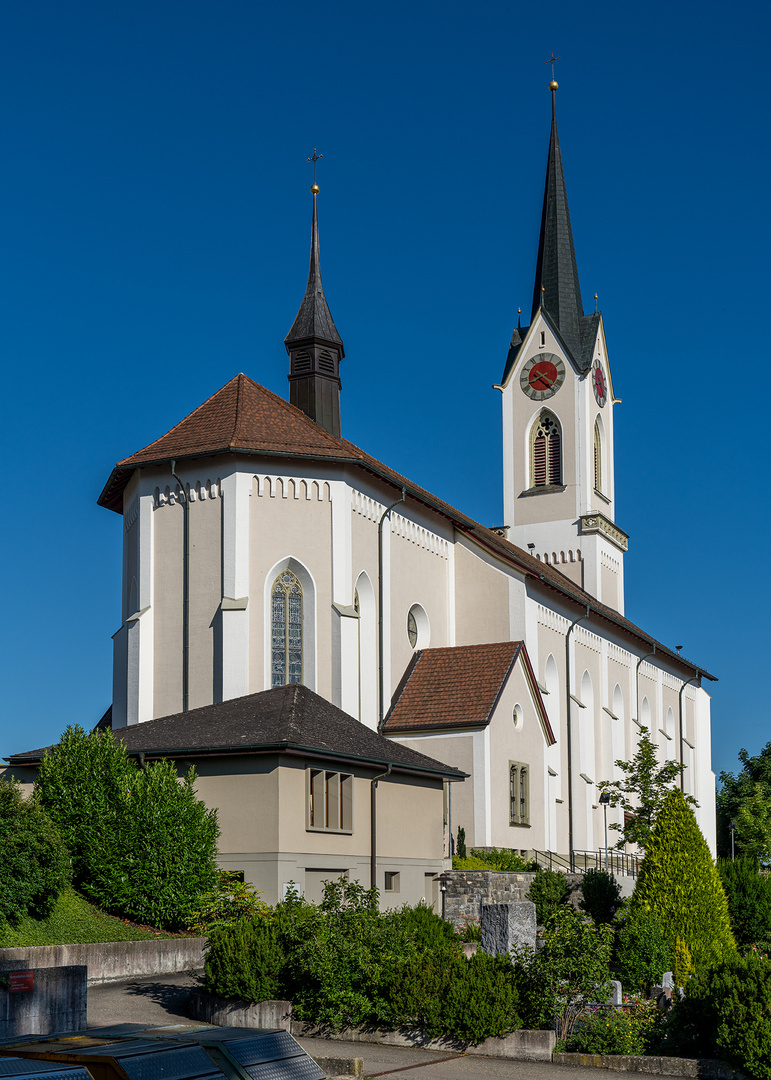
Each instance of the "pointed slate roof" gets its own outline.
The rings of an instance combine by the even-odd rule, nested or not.
[[[581,321],[583,317],[583,308],[556,119],[556,91],[552,89],[552,120],[539,244],[534,287],[532,318],[536,316],[542,305],[556,324],[573,358],[581,362]]]
[[[405,735],[410,732],[486,726],[490,721],[510,674],[519,658],[523,662],[547,742],[551,745],[555,740],[524,642],[509,641],[474,645],[425,649],[416,653],[395,694],[383,726],[384,733]]]
[[[201,756],[214,752],[221,754],[284,753],[313,754],[340,760],[364,762],[378,766],[390,765],[397,771],[445,777],[452,780],[464,779],[466,774],[379,735],[305,686],[292,684],[114,730],[112,736],[122,741],[129,755],[141,753],[149,757]],[[13,763],[18,765],[38,763],[50,747],[13,755]]]
[[[305,294],[293,324],[284,342],[287,348],[295,342],[314,339],[326,341],[342,347],[342,340],[337,331],[324,294],[320,268],[317,210],[317,196],[314,191],[313,196],[312,231],[309,275]]]

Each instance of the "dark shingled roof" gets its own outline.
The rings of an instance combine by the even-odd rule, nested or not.
[[[556,121],[555,94],[552,90],[552,120],[541,225],[534,288],[532,315],[533,320],[542,306],[548,312],[556,324],[573,358],[579,363],[582,355],[580,321],[583,316],[583,308]]]
[[[519,640],[475,645],[424,649],[415,655],[395,695],[384,724],[384,731],[389,734],[407,734],[411,731],[485,726],[489,723],[502,691],[517,660],[523,661],[543,727],[551,744],[555,740],[524,643]]]
[[[293,343],[308,339],[320,339],[342,347],[342,342],[334,323],[323,290],[320,267],[316,194],[313,193],[312,236],[309,276],[305,294],[293,324],[285,340],[287,348]]]
[[[185,757],[212,754],[244,754],[274,752],[318,755],[342,761],[358,761],[378,766],[390,765],[397,771],[462,780],[466,774],[381,736],[304,686],[289,685],[114,730],[114,736],[122,741],[130,754],[144,754],[149,757]],[[8,759],[13,766],[35,763],[46,753],[48,747],[15,755]]]

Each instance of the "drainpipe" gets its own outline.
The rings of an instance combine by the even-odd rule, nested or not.
[[[573,779],[572,756],[572,702],[570,648],[570,639],[572,632],[576,625],[591,614],[591,606],[587,602],[586,609],[586,614],[580,616],[573,621],[566,632],[566,678],[567,700],[567,737],[568,793],[569,855],[572,871],[573,865],[574,837]]]
[[[376,805],[376,794],[378,781],[389,776],[392,770],[392,764],[389,763],[386,771],[375,776],[371,781],[371,843],[370,866],[370,888],[376,888],[377,874],[377,828]]]
[[[189,708],[189,616],[190,576],[189,553],[190,555],[189,502],[187,493],[183,484],[176,471],[176,460],[172,459],[170,463],[171,473],[180,488],[183,507],[183,646],[182,669],[183,692],[182,697],[182,711],[187,712]]]
[[[385,709],[384,708],[384,663],[383,659],[384,643],[383,596],[383,523],[395,507],[406,500],[406,488],[402,487],[401,498],[392,503],[383,513],[378,524],[378,586],[379,590],[378,607],[379,655],[379,704],[378,733],[382,733]]]
[[[683,729],[683,694],[686,686],[692,683],[697,683],[700,685],[701,672],[697,670],[697,675],[683,683],[679,692],[679,762],[681,767],[680,776],[680,788],[684,793]]]

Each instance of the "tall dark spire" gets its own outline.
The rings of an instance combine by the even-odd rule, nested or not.
[[[578,362],[581,355],[581,342],[580,321],[583,316],[582,302],[556,119],[556,81],[552,80],[550,87],[552,94],[552,119],[540,237],[534,287],[532,317],[535,318],[541,305],[556,324],[564,341]]]
[[[343,344],[333,321],[323,290],[320,267],[317,210],[318,187],[315,182],[311,188],[313,200],[311,250],[309,275],[305,294],[293,324],[285,340],[285,346],[290,359],[290,402],[302,410],[312,419],[334,435],[340,435],[340,389],[339,364],[344,355]]]

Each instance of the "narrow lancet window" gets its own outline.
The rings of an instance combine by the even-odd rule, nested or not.
[[[273,585],[271,600],[272,624],[272,687],[295,683],[302,683],[303,675],[303,601],[302,588],[298,579],[291,571],[287,570],[280,574]]]
[[[602,493],[603,489],[602,484],[602,443],[600,430],[598,421],[595,421],[594,432],[594,487],[596,491]]]

